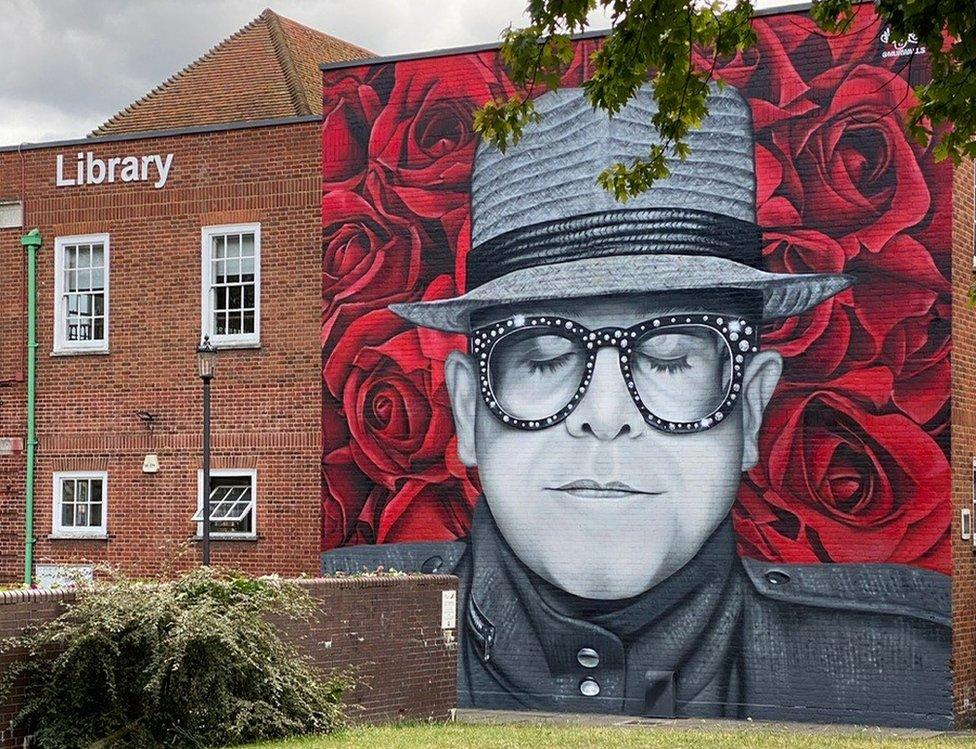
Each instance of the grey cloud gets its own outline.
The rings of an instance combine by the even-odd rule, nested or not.
[[[527,0],[213,0],[206,2],[186,0],[145,0],[138,2],[115,0],[0,0],[0,144],[80,137],[169,77],[258,15],[268,4],[278,13],[384,55],[497,41],[502,29],[520,21]],[[598,28],[606,25],[602,18],[595,19]]]

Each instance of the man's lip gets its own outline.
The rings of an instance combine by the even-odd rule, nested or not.
[[[557,487],[546,487],[550,490],[565,492],[574,496],[596,498],[621,498],[636,495],[656,496],[664,492],[647,491],[635,488],[623,482],[617,481],[602,483],[587,479],[581,479],[572,481]]]

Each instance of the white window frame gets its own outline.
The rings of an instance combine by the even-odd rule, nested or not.
[[[110,326],[110,234],[98,234],[55,237],[54,321],[54,353],[105,353],[109,352]],[[63,304],[64,284],[64,261],[65,247],[71,245],[100,243],[104,245],[104,340],[70,341],[66,339],[66,311]]]
[[[253,502],[252,513],[252,526],[251,531],[246,533],[238,532],[215,531],[211,530],[210,539],[219,539],[240,540],[253,539],[257,537],[258,502],[257,469],[244,469],[223,468],[210,470],[210,477],[246,476],[250,479]],[[197,501],[194,515],[202,510],[204,493],[202,468],[197,471]],[[201,538],[203,531],[203,522],[195,522],[197,538]]]
[[[53,473],[52,490],[52,538],[86,538],[103,539],[107,537],[107,521],[109,502],[109,488],[108,473],[104,471],[61,471]],[[74,526],[63,526],[61,522],[61,484],[63,480],[72,480],[98,479],[102,481],[102,516],[100,525],[81,528]]]
[[[261,304],[261,223],[246,223],[224,225],[206,226],[201,228],[201,341],[205,335],[209,336],[211,344],[217,348],[256,348],[260,346]],[[254,245],[254,280],[255,292],[254,315],[254,332],[246,334],[216,334],[213,324],[213,297],[211,292],[212,276],[211,250],[212,238],[220,234],[253,233],[255,238]]]

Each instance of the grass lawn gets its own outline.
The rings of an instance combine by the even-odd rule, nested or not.
[[[408,725],[357,728],[332,736],[298,739],[254,745],[250,749],[409,749],[494,749],[564,747],[571,749],[589,749],[593,747],[668,749],[788,749],[835,747],[846,749],[923,749],[976,747],[976,737],[950,737],[922,738],[907,732],[900,738],[895,729],[872,729],[799,733],[776,727],[751,726],[737,731],[671,729],[622,726],[600,727],[569,725],[526,725],[406,724]]]

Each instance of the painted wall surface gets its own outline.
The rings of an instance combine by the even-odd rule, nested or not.
[[[455,573],[460,577],[458,686],[461,705],[673,716],[725,716],[943,726],[950,722],[949,495],[951,168],[907,139],[901,124],[925,56],[891,44],[864,5],[856,25],[842,37],[826,37],[801,13],[756,19],[757,48],[717,66],[728,87],[712,91],[711,115],[692,137],[693,155],[649,193],[620,206],[593,185],[600,166],[644,152],[658,137],[649,124],[654,105],[645,91],[612,122],[592,112],[579,93],[597,40],[580,41],[560,92],[538,97],[544,120],[504,155],[480,144],[470,125],[477,106],[513,90],[494,51],[448,55],[325,71],[323,146],[323,570],[391,567]]]

